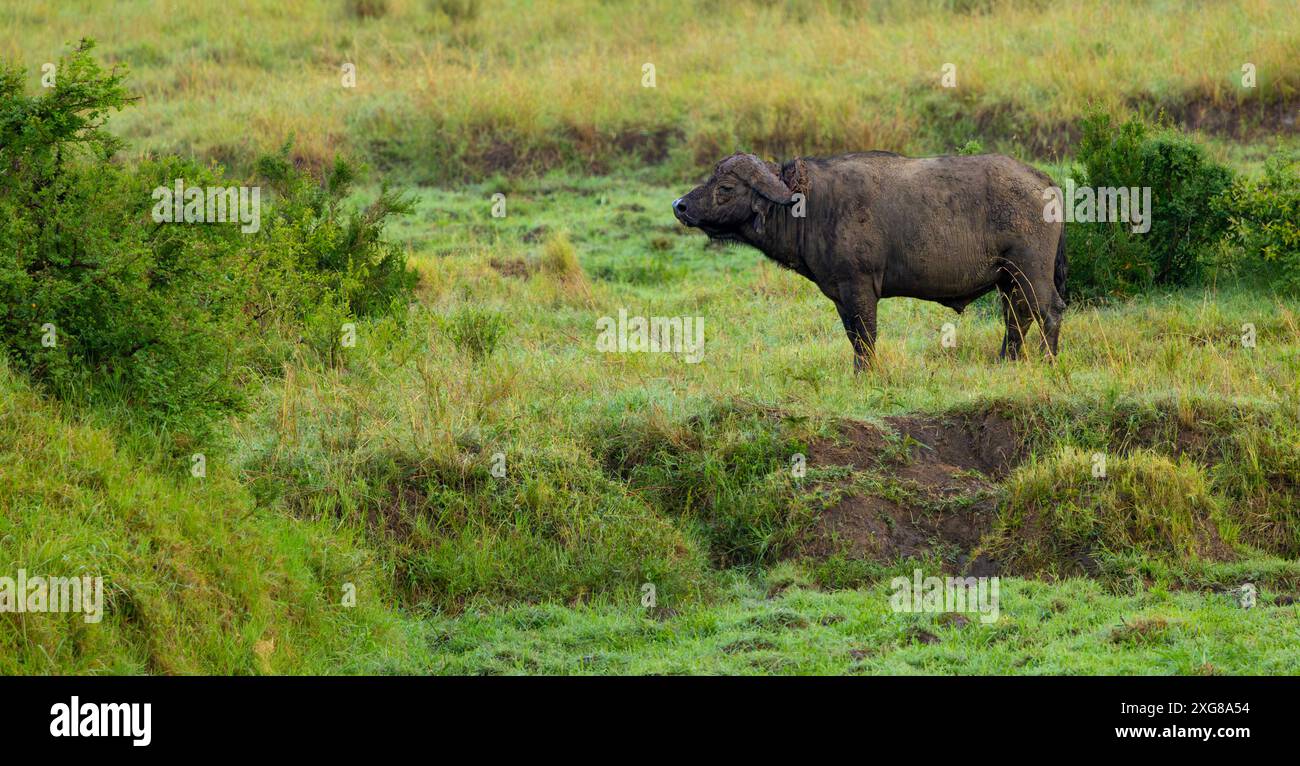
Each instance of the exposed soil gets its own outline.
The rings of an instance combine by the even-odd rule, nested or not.
[[[671,145],[682,140],[682,132],[672,129],[660,128],[652,131],[625,131],[616,135],[613,140],[614,145],[624,154],[637,156],[644,163],[655,165],[663,163],[667,159]]]
[[[950,571],[978,575],[995,574],[998,564],[984,556],[973,556],[983,536],[991,529],[997,506],[996,482],[1025,458],[1026,446],[1012,421],[991,411],[982,415],[958,417],[905,416],[886,419],[888,431],[861,422],[846,422],[839,438],[816,441],[810,446],[809,467],[847,466],[879,477],[886,491],[864,493],[851,479],[839,483],[843,496],[823,513],[799,554],[821,557],[837,554],[886,562],[908,557],[923,558],[938,554]]]
[[[488,172],[508,172],[515,171],[520,164],[520,159],[512,144],[499,140],[494,142],[483,151],[478,164]]]
[[[523,258],[502,258],[494,257],[490,259],[489,264],[492,268],[503,276],[524,279],[529,278],[538,268],[536,263]]]

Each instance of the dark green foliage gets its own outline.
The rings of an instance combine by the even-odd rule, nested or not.
[[[344,209],[343,200],[351,190],[356,174],[355,168],[338,158],[321,186],[311,176],[296,170],[289,159],[291,145],[286,143],[277,155],[261,157],[256,164],[257,175],[278,194],[271,228],[287,245],[299,248],[297,263],[292,265],[300,272],[314,276],[321,290],[340,299],[352,315],[365,316],[389,310],[394,300],[403,299],[414,286],[416,275],[407,268],[405,253],[400,244],[384,241],[381,237],[384,226],[391,217],[411,212],[410,200],[385,188],[376,200],[362,211]]]
[[[1264,177],[1257,181],[1240,178],[1218,202],[1230,222],[1227,241],[1216,255],[1215,264],[1233,273],[1238,273],[1254,282],[1292,293],[1300,292],[1300,155],[1274,156],[1266,164]]]
[[[1199,283],[1204,254],[1224,236],[1229,221],[1215,201],[1233,181],[1230,170],[1207,159],[1204,150],[1188,137],[1171,128],[1153,128],[1135,117],[1115,126],[1108,114],[1094,112],[1083,120],[1078,159],[1082,166],[1082,183],[1095,187],[1151,188],[1151,230],[1136,234],[1127,223],[1075,223],[1069,233],[1072,288],[1084,294],[1131,294],[1155,285],[1186,285]]]
[[[1121,225],[1086,223],[1067,223],[1067,244],[1069,267],[1067,290],[1071,297],[1127,296],[1144,292],[1153,286],[1155,269],[1149,249],[1139,237],[1131,234]]]
[[[128,103],[120,73],[103,73],[90,54],[94,45],[87,40],[60,62],[56,86],[32,97],[24,94],[20,70],[0,71],[0,266],[0,346],[17,366],[64,398],[114,401],[167,428],[199,435],[216,418],[238,407],[250,370],[274,370],[303,338],[324,350],[334,348],[343,320],[400,306],[413,281],[400,248],[379,238],[388,216],[405,211],[405,202],[385,192],[364,212],[345,213],[341,205],[353,172],[340,162],[322,187],[278,157],[258,163],[276,202],[261,205],[260,230],[244,234],[239,223],[180,224],[155,222],[155,190],[182,179],[186,188],[240,186],[220,169],[173,157],[147,159],[129,168],[112,160],[119,143],[102,128],[109,112]]]

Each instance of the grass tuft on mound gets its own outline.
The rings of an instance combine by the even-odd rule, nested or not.
[[[1007,495],[989,551],[1015,573],[1062,576],[1086,574],[1097,569],[1095,559],[1117,552],[1137,552],[1143,555],[1180,561],[1198,558],[1229,558],[1238,531],[1225,519],[1222,500],[1215,495],[1203,467],[1185,459],[1174,459],[1145,449],[1109,457],[1065,446],[1043,458],[1021,467],[1007,482]]]

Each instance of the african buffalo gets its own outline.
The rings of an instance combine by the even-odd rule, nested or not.
[[[1063,223],[1044,221],[1045,191],[1055,185],[1046,175],[1009,157],[994,155],[912,158],[878,151],[825,158],[803,158],[777,165],[740,152],[719,161],[708,181],[672,203],[674,214],[685,225],[702,229],[711,239],[743,242],[814,282],[836,306],[855,353],[855,369],[860,370],[871,361],[876,335],[876,309],[879,298],[899,296],[931,300],[961,312],[968,304],[995,288],[1000,291],[1006,328],[1000,356],[1015,359],[1031,322],[1038,321],[1043,345],[1055,356],[1064,303],[1062,297],[1067,269]]]

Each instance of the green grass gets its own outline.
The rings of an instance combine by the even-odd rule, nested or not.
[[[826,593],[794,588],[770,598],[762,588],[746,583],[735,585],[723,605],[656,617],[634,605],[578,608],[535,606],[431,620],[430,629],[439,652],[434,672],[454,674],[721,674],[744,675],[795,674],[1294,674],[1300,671],[1300,651],[1295,643],[1297,607],[1260,605],[1251,610],[1242,610],[1230,596],[1164,591],[1110,594],[1092,580],[1078,579],[1051,584],[1008,578],[1002,582],[1000,620],[992,625],[954,620],[949,615],[895,614],[888,608],[889,589],[874,588]]]

